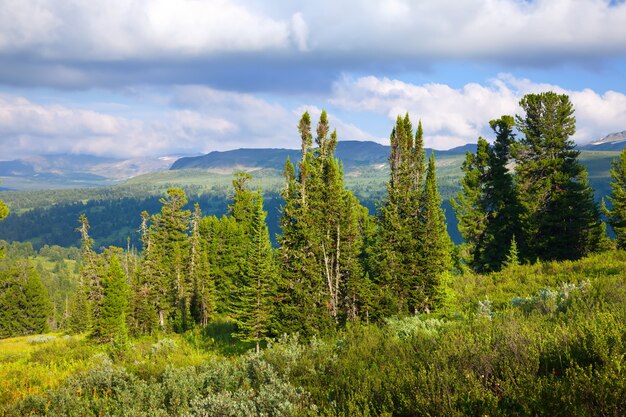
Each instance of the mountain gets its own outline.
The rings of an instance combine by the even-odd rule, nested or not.
[[[621,151],[626,145],[626,130],[624,131],[618,132],[610,134],[596,141],[590,143],[579,148],[583,150],[602,151]]]
[[[38,189],[87,187],[111,185],[141,174],[167,169],[179,156],[152,158],[147,157],[143,158],[121,159],[102,157],[90,155],[56,154],[50,155],[33,156],[9,161],[0,161],[0,179],[5,189]]]
[[[253,170],[269,168],[282,169],[287,158],[296,161],[300,159],[300,150],[288,149],[256,149],[245,148],[220,152],[216,151],[204,155],[193,157],[186,157],[179,159],[171,166],[170,170],[197,169],[203,169],[218,173],[231,173],[237,170]],[[387,164],[387,160],[391,147],[374,142],[366,141],[344,140],[337,143],[335,155],[343,164],[347,171],[362,167],[373,167],[382,168]],[[464,155],[466,151],[475,152],[476,144],[468,144],[463,146],[443,151],[435,151],[436,157],[440,157]],[[426,149],[427,156],[432,150]]]

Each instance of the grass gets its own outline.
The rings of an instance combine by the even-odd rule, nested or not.
[[[86,343],[79,337],[71,337],[58,334],[49,334],[45,335],[19,337],[0,340],[0,404],[7,404],[12,403],[28,395],[34,395],[43,393],[58,386],[70,376],[81,370],[88,369],[92,366],[92,357],[100,348]]]

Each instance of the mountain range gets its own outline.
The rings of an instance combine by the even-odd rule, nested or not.
[[[198,169],[218,174],[231,174],[238,170],[253,171],[263,169],[282,170],[286,159],[297,161],[301,151],[294,149],[258,148],[246,148],[226,151],[214,151],[204,155],[194,156],[171,155],[167,156],[123,159],[84,155],[60,154],[35,156],[8,161],[0,161],[0,190],[12,189],[16,190],[70,188],[105,186],[121,183],[131,178],[160,171],[170,170],[175,171],[191,169]],[[347,175],[357,175],[386,168],[390,147],[375,142],[365,141],[343,140],[338,142],[335,156],[342,161]],[[607,136],[597,141],[578,147],[584,151],[621,151],[626,145],[626,131],[621,131]],[[459,163],[459,158],[467,151],[473,152],[476,148],[476,144],[468,144],[448,150],[434,150],[437,160],[444,165],[455,165]],[[431,149],[426,149],[426,153],[430,155]]]

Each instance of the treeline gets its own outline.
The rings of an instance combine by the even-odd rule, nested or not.
[[[62,203],[47,207],[40,207],[21,214],[7,217],[0,225],[0,234],[4,240],[21,242],[30,241],[37,250],[46,245],[73,246],[80,247],[80,237],[74,233],[68,233],[68,228],[74,226],[81,213],[87,215],[93,225],[91,234],[97,248],[112,246],[127,246],[127,239],[130,238],[132,246],[140,246],[141,242],[138,227],[138,217],[143,210],[153,213],[160,211],[160,196],[146,196],[142,197],[125,197],[100,200],[78,201],[71,203]],[[206,213],[220,216],[227,212],[228,196],[226,192],[203,192],[199,194],[191,194],[188,205],[201,204]],[[279,207],[279,196],[275,193],[265,193],[267,210],[273,214],[268,217],[268,224],[274,235],[278,233]]]
[[[390,136],[389,177],[386,196],[374,217],[345,186],[341,164],[334,156],[338,135],[331,131],[324,111],[314,131],[308,112],[300,119],[301,159],[295,166],[288,160],[285,165],[278,249],[272,249],[261,192],[249,189],[250,175],[239,172],[233,181],[234,195],[225,216],[204,216],[198,203],[189,211],[186,192],[173,187],[167,191],[158,214],[141,213],[141,251],[109,247],[99,254],[94,247],[87,216],[80,216],[82,262],[74,296],[69,298],[61,323],[71,332],[89,332],[97,341],[123,343],[129,333],[137,335],[158,332],[182,332],[208,323],[220,315],[236,320],[238,337],[257,346],[267,337],[297,332],[306,337],[331,333],[351,322],[380,321],[387,317],[429,313],[454,299],[449,283],[468,267],[478,271],[497,271],[504,266],[546,260],[574,259],[611,247],[600,213],[571,137],[575,131],[573,108],[566,95],[546,93],[525,95],[520,104],[525,114],[517,117],[505,116],[491,122],[496,138],[493,145],[481,138],[476,153],[468,153],[463,168],[462,190],[455,205],[467,245],[455,247],[449,238],[437,182],[434,155],[425,155],[421,121],[415,130],[408,115],[398,118]],[[625,170],[616,163],[612,174],[614,178],[613,209],[604,209],[622,242],[623,219],[619,177]]]

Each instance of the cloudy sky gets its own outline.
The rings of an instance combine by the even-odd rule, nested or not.
[[[35,154],[69,152],[124,157],[203,153],[240,147],[298,147],[297,120],[306,109],[316,116],[325,107],[341,139],[374,140],[385,144],[396,116],[407,112],[424,123],[427,146],[444,149],[475,141],[480,134],[489,138],[488,120],[503,114],[516,114],[518,101],[525,93],[552,90],[569,94],[575,106],[578,125],[577,142],[585,143],[626,128],[626,3],[622,0],[325,0],[314,1],[185,0],[0,0],[0,160]]]

